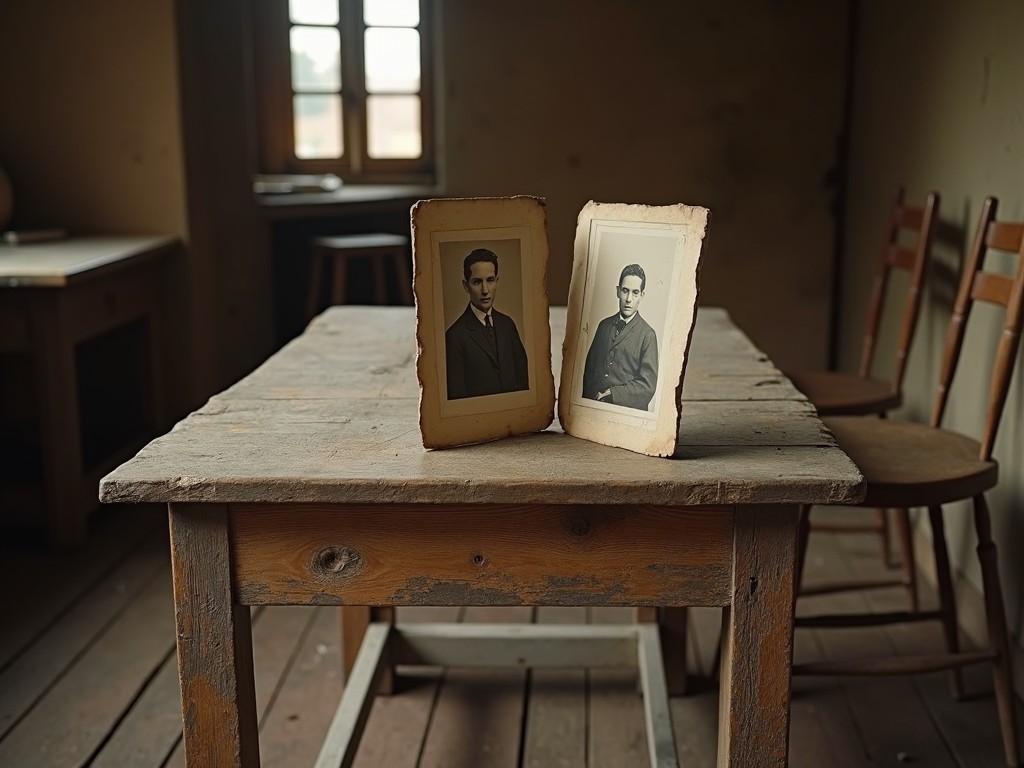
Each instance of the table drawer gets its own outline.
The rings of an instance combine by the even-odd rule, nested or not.
[[[97,335],[154,311],[155,294],[152,269],[147,264],[140,267],[89,281],[76,286],[65,293],[66,309],[71,334],[76,341]]]

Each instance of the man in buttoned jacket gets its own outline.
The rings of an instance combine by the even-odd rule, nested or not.
[[[638,308],[645,291],[646,279],[643,269],[637,264],[630,264],[623,269],[616,290],[619,303],[619,312],[600,321],[587,354],[583,383],[583,397],[634,409],[647,410],[656,390],[658,371],[658,353],[656,331],[639,315]]]
[[[498,263],[496,254],[486,249],[474,249],[464,260],[462,285],[470,300],[466,310],[447,330],[445,335],[447,386],[449,400],[481,396],[529,389],[527,356],[514,320],[493,308],[498,281]]]

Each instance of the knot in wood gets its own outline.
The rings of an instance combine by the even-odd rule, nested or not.
[[[573,535],[578,536],[585,536],[591,532],[591,526],[589,521],[585,518],[573,518],[570,524],[570,530]]]
[[[317,552],[313,559],[312,566],[313,572],[322,575],[328,575],[354,572],[361,563],[361,559],[357,551],[344,547],[328,547]]]
[[[473,563],[478,566],[482,566],[486,564],[487,560],[485,556],[481,554],[475,554],[472,559]]]

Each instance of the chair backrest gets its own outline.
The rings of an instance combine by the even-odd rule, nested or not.
[[[908,352],[914,336],[921,302],[922,290],[939,203],[939,195],[933,192],[928,195],[923,206],[909,206],[904,201],[904,189],[900,185],[896,190],[887,229],[886,236],[870,295],[865,336],[863,341],[859,375],[869,379],[874,360],[875,346],[890,277],[894,269],[906,270],[910,275],[900,328],[895,370],[891,381],[893,393],[900,393],[905,373]],[[913,233],[917,237],[912,245],[901,244],[901,232]]]
[[[1016,358],[1024,316],[1022,301],[1024,294],[1024,223],[996,222],[997,199],[989,197],[984,203],[975,237],[966,261],[947,335],[942,361],[939,385],[931,422],[934,427],[940,426],[947,404],[949,392],[963,344],[967,321],[975,300],[1002,305],[1006,309],[1002,334],[996,351],[990,383],[989,398],[983,435],[981,439],[980,459],[990,459]],[[984,271],[985,258],[990,249],[1018,253],[1019,257],[1014,276]]]

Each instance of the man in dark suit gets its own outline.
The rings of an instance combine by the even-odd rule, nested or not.
[[[487,395],[528,389],[528,366],[526,353],[514,321],[508,316],[493,308],[498,282],[498,262],[496,254],[486,249],[475,249],[464,259],[462,287],[469,296],[469,303],[465,311],[447,330],[445,336],[448,400]]]
[[[620,312],[602,320],[598,326],[587,354],[583,384],[583,397],[625,407],[647,410],[656,389],[658,371],[658,353],[656,332],[637,312],[645,291],[646,279],[644,271],[638,264],[630,264],[623,269],[616,290]]]

